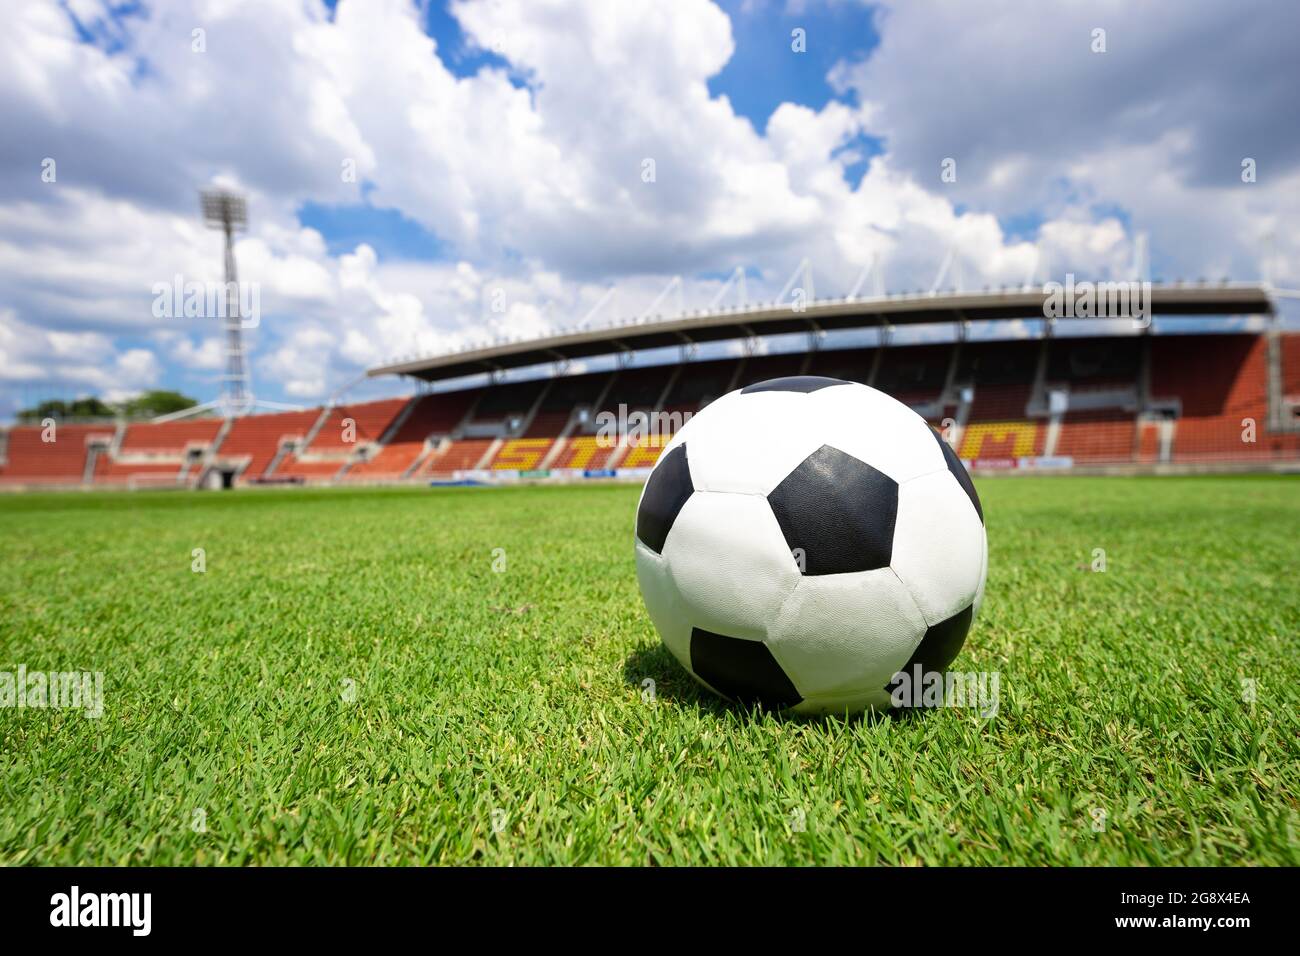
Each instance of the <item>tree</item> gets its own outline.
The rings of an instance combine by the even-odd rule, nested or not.
[[[150,418],[193,407],[198,401],[173,390],[150,390],[116,405],[110,405],[93,396],[84,397],[69,401],[54,399],[44,401],[33,407],[19,411],[16,415],[17,421],[25,423],[38,423],[47,417],[59,420],[78,419],[113,418],[119,415],[133,419]]]
[[[197,404],[197,400],[172,390],[151,390],[127,400],[121,404],[121,409],[128,418],[143,418],[160,416],[192,407]]]
[[[70,402],[56,399],[43,401],[32,408],[19,411],[16,416],[20,422],[39,422],[47,418],[59,420],[82,418],[112,418],[116,411],[96,397],[91,396],[76,399]]]

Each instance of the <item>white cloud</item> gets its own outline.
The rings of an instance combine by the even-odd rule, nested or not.
[[[1089,222],[1107,218],[1106,209],[1124,209],[1134,229],[1150,233],[1153,260],[1178,274],[1257,278],[1262,236],[1276,231],[1282,269],[1300,278],[1300,127],[1292,121],[1297,74],[1292,39],[1300,29],[1300,6],[1286,2],[1233,4],[1158,2],[1135,4],[1120,0],[1071,5],[1008,0],[946,5],[939,17],[931,5],[883,0],[880,47],[864,62],[840,65],[833,73],[840,88],[857,92],[875,132],[890,145],[891,164],[952,199],[1005,216],[1040,214],[1046,221]],[[940,162],[947,156],[957,159],[957,183],[939,183]],[[1240,163],[1245,156],[1257,159],[1258,182],[1243,184]],[[1106,30],[1106,53],[1093,52],[1093,29]]]
[[[171,359],[189,369],[215,371],[223,368],[225,360],[224,348],[221,339],[217,337],[207,337],[196,342],[187,336],[176,341],[168,353]]]
[[[368,366],[398,355],[450,349],[492,336],[529,336],[580,320],[615,283],[618,291],[596,318],[639,315],[675,273],[685,275],[687,307],[705,305],[735,265],[751,266],[751,297],[772,297],[805,254],[814,262],[820,295],[842,292],[874,260],[892,289],[926,288],[949,249],[967,284],[1020,283],[1038,262],[1034,242],[1006,237],[1007,217],[1034,217],[1053,272],[1122,273],[1132,261],[1134,228],[1150,230],[1155,254],[1187,275],[1251,275],[1261,235],[1275,233],[1280,271],[1300,274],[1300,167],[1295,126],[1279,122],[1295,90],[1287,37],[1271,19],[1295,17],[1290,7],[1264,5],[1253,17],[1206,7],[1107,3],[1087,10],[1005,0],[976,8],[887,3],[879,46],[866,61],[838,65],[831,78],[857,105],[833,100],[820,110],[786,102],[773,112],[763,136],[706,86],[735,50],[729,18],[709,0],[681,0],[667,17],[656,3],[556,0],[453,4],[469,41],[499,50],[511,66],[456,77],[408,0],[342,0],[332,23],[321,6],[296,0],[173,0],[117,21],[88,0],[72,8],[96,42],[80,43],[67,12],[50,0],[17,6],[1,36],[0,282],[8,293],[0,322],[0,377],[13,382],[67,374],[90,387],[126,389],[161,377],[157,354],[207,399],[222,361],[216,330],[195,319],[155,320],[149,307],[155,282],[219,279],[221,237],[198,221],[195,187],[220,179],[249,191],[253,227],[237,246],[241,279],[261,285],[263,321],[252,334],[254,389],[317,401]],[[333,255],[320,233],[297,223],[301,203],[358,203],[365,182],[369,203],[399,210],[449,245],[451,258],[430,263],[383,259],[368,244]],[[863,132],[886,142],[855,187],[844,178]],[[1234,181],[1238,151],[1259,158],[1259,183]],[[1093,20],[1108,24],[1108,53],[1086,51]],[[939,161],[958,159],[958,182],[940,182]],[[41,158],[57,159],[58,182],[41,182]],[[1208,29],[1216,49],[1186,53]],[[205,29],[206,52],[191,51],[194,27]]]
[[[133,393],[156,384],[161,374],[161,366],[155,353],[148,348],[132,347],[116,351],[108,338],[94,333],[69,333],[39,329],[22,322],[11,309],[0,310],[0,381],[20,388],[47,387],[63,393],[72,391],[82,395],[89,390],[110,397]],[[10,397],[11,411],[16,409]]]

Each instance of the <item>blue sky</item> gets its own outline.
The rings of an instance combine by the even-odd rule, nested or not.
[[[361,243],[368,243],[384,259],[433,261],[450,258],[454,254],[447,244],[416,221],[405,216],[397,209],[376,207],[367,203],[333,204],[306,202],[297,210],[299,224],[319,231],[326,241],[330,254],[337,255],[350,251]]]
[[[720,4],[731,20],[735,52],[721,72],[707,82],[711,94],[727,96],[737,113],[748,118],[758,132],[764,132],[772,112],[785,101],[820,109],[836,95],[827,77],[839,61],[864,61],[879,42],[873,23],[874,9],[866,4],[838,3],[829,5],[809,4],[796,13],[780,2],[756,3],[739,0],[728,0]],[[796,42],[796,31],[801,29],[804,52],[797,56],[786,56]],[[840,98],[851,101],[851,94]]]

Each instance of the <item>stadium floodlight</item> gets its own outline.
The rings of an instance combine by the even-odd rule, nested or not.
[[[245,414],[253,405],[247,360],[242,337],[242,317],[240,313],[240,296],[238,292],[237,275],[233,244],[233,234],[248,227],[247,203],[244,196],[226,189],[214,188],[201,190],[201,205],[205,223],[212,228],[220,229],[224,235],[224,259],[227,300],[224,311],[224,325],[227,359],[221,401],[226,417],[233,417]]]
[[[221,228],[227,232],[246,228],[248,220],[247,215],[247,205],[245,197],[224,189],[206,189],[201,191],[201,203],[205,221],[208,225]]]

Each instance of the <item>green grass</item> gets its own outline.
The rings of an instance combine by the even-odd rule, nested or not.
[[[1299,864],[1300,483],[1270,478],[1118,479],[1056,478],[982,482],[991,542],[986,604],[954,669],[1000,673],[1001,708],[991,721],[957,708],[904,717],[811,721],[737,709],[698,689],[660,646],[637,593],[630,541],[637,489],[623,487],[31,495],[0,500],[0,670],[102,670],[106,712],[97,720],[71,710],[0,709],[0,864],[856,863],[931,864]],[[1107,572],[1088,572],[1096,548],[1106,549]],[[206,574],[191,571],[193,548],[206,549]],[[1258,681],[1257,701],[1243,703],[1242,678]],[[657,681],[655,701],[642,700],[642,679]],[[195,809],[206,812],[206,833],[192,829]],[[506,570],[493,572],[495,548],[505,549]],[[1106,811],[1104,831],[1094,833],[1094,808]]]

